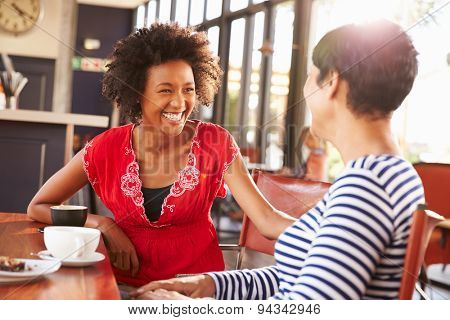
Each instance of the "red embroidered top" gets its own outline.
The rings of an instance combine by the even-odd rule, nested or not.
[[[84,147],[84,168],[89,180],[95,191],[105,205],[114,215],[115,221],[126,234],[135,246],[139,260],[140,266],[138,273],[134,279],[126,272],[115,269],[117,280],[133,285],[142,285],[150,281],[170,278],[180,273],[198,273],[224,270],[223,256],[218,246],[217,235],[210,217],[210,210],[214,199],[218,196],[225,197],[223,176],[228,167],[238,154],[239,150],[233,138],[226,130],[215,124],[205,123],[195,120],[196,129],[192,141],[187,165],[178,173],[178,177],[170,190],[170,194],[164,199],[160,219],[152,223],[147,218],[143,204],[142,183],[139,177],[139,168],[132,145],[132,132],[135,126],[131,124],[109,130],[97,136]]]

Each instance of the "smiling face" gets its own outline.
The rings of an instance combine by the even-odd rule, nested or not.
[[[196,100],[195,85],[193,72],[191,66],[183,60],[173,60],[157,66],[150,67],[147,73],[147,81],[143,95],[140,99],[142,111],[142,123],[158,129],[164,134],[172,136],[178,135],[182,132],[187,120],[194,108]]]

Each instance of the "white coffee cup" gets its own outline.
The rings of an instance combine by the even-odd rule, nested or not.
[[[44,229],[44,242],[47,249],[54,257],[61,259],[65,259],[84,258],[88,257],[94,253],[98,246],[100,238],[100,231],[96,229],[80,227],[49,226]]]

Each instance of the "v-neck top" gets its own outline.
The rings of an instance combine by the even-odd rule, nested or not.
[[[132,144],[132,135],[135,125],[131,124],[111,129],[97,136],[84,147],[83,154],[84,169],[93,188],[106,207],[113,213],[116,223],[130,239],[137,252],[141,268],[135,278],[131,278],[129,273],[114,269],[117,280],[133,285],[141,285],[151,281],[170,278],[180,273],[197,273],[224,270],[223,256],[218,246],[218,239],[210,215],[211,205],[217,196],[223,197],[227,194],[224,185],[224,174],[239,153],[239,149],[231,135],[223,128],[217,125],[196,120],[192,120],[195,129],[186,166],[179,171],[177,179],[171,187],[168,195],[164,198],[159,219],[151,221],[145,213],[142,185],[139,175],[139,167]]]
[[[166,197],[170,194],[171,185],[165,187],[159,188],[148,188],[142,187],[142,193],[143,191],[145,213],[148,218],[151,222],[155,222],[159,219],[161,214],[162,206]]]

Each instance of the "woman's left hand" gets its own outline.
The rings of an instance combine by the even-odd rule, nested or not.
[[[164,289],[158,289],[154,291],[147,291],[140,295],[135,297],[135,299],[144,300],[144,299],[151,300],[191,300],[192,298],[186,296],[179,293],[175,291],[168,291]]]

